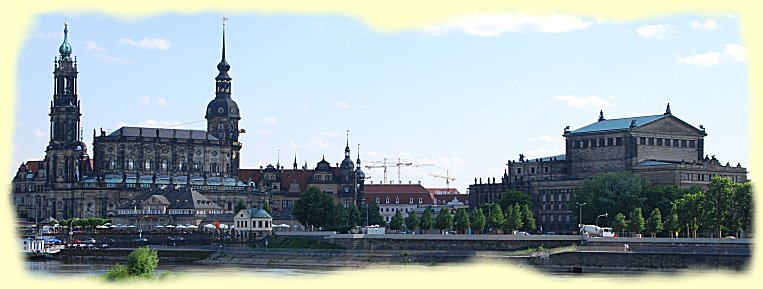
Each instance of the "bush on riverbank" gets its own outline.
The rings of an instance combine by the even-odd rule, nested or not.
[[[153,250],[146,246],[133,250],[127,257],[127,261],[126,265],[116,265],[107,272],[102,277],[110,281],[116,281],[130,279],[164,279],[169,273],[164,273],[158,276],[154,274],[154,270],[158,267],[158,255],[156,250]]]
[[[273,236],[268,243],[268,248],[285,248],[308,249],[344,249],[344,248],[335,244],[325,242],[320,240],[312,239],[300,238],[286,237],[280,236],[282,237]]]

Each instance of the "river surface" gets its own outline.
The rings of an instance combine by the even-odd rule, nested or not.
[[[237,266],[194,264],[160,263],[155,272],[160,273],[166,272],[177,273],[182,275],[203,276],[224,276],[228,273],[239,273],[250,274],[254,276],[270,277],[275,276],[317,276],[329,274],[332,270],[325,268],[267,268],[251,266]],[[45,261],[28,261],[22,262],[24,268],[34,276],[64,276],[83,277],[100,275],[105,273],[113,266],[120,262],[106,262],[102,261],[96,262],[68,261],[54,260],[49,260]]]

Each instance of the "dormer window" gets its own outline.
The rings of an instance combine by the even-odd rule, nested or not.
[[[390,200],[388,196],[387,198],[386,196],[385,203],[389,204]]]
[[[397,196],[395,199],[395,203],[398,204],[399,204],[399,199]]]

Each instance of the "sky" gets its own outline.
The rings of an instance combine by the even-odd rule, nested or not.
[[[207,103],[214,98],[214,80],[221,55],[222,16],[226,16],[226,60],[231,66],[232,96],[241,110],[242,168],[257,168],[278,162],[290,169],[296,155],[298,164],[313,168],[323,156],[332,164],[341,163],[348,130],[353,161],[357,156],[359,144],[362,165],[377,165],[384,159],[422,165],[400,168],[400,182],[420,182],[426,187],[445,187],[445,180],[429,174],[456,177],[449,185],[464,193],[475,178],[501,177],[509,160],[517,160],[519,153],[531,158],[564,154],[563,127],[576,129],[597,121],[600,109],[608,119],[664,113],[667,102],[673,114],[691,125],[706,127],[705,152],[725,163],[750,165],[748,64],[738,16],[721,14],[711,16],[686,14],[630,21],[615,21],[564,14],[533,15],[514,12],[494,12],[463,15],[399,31],[377,31],[355,18],[332,14],[246,13],[227,15],[214,13],[168,14],[127,20],[100,14],[42,14],[36,19],[18,57],[15,129],[12,142],[13,158],[7,173],[10,179],[22,161],[43,159],[48,140],[49,108],[53,90],[53,62],[63,38],[64,21],[69,22],[69,39],[79,66],[78,83],[84,133],[91,157],[93,129],[115,130],[122,126],[134,126],[206,129],[204,118]],[[363,168],[373,184],[385,179],[382,168]],[[389,164],[388,181],[398,182],[397,167]]]

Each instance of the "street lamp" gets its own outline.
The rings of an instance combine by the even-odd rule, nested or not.
[[[142,239],[142,228],[141,223],[144,218],[148,217],[148,215],[145,215],[139,219],[138,223],[139,239],[143,240]]]
[[[581,203],[583,204],[575,202],[579,207],[579,228],[582,228],[582,206],[588,204],[584,202],[585,203]]]
[[[76,219],[77,221],[77,218],[73,218],[70,222],[69,229],[70,243],[72,242],[73,234],[73,227],[72,229],[73,223]]]
[[[606,217],[604,218],[608,217],[608,213],[607,213],[597,216],[596,222],[596,226],[598,226],[598,219],[601,217]]]
[[[488,220],[490,220],[491,212],[492,205],[495,203],[485,203],[488,207]],[[492,232],[492,221],[490,221],[490,225],[488,229],[488,233],[491,232]]]

